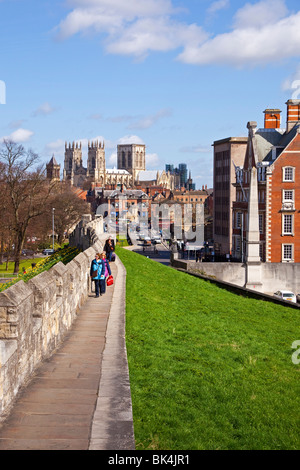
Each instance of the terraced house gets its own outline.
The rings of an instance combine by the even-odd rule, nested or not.
[[[259,255],[261,261],[276,263],[300,262],[300,100],[289,99],[287,103],[287,117],[285,129],[280,128],[280,119],[281,111],[277,109],[265,109],[264,128],[257,128],[257,122],[249,121],[247,125],[249,133],[243,165],[235,165],[236,180],[233,185],[236,191],[235,200],[232,205],[232,256],[244,262],[246,254],[246,240],[249,221],[248,217],[250,177],[256,175],[256,191],[251,197],[255,198],[258,206],[257,223],[259,234]]]

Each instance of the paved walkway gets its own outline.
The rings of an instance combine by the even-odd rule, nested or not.
[[[130,450],[135,449],[133,427],[130,388],[125,341],[125,289],[126,275],[124,267],[117,257],[116,263],[111,263],[112,271],[115,281],[114,285],[107,288],[106,295],[96,299],[94,292],[90,294],[63,343],[51,357],[40,366],[27,386],[20,391],[9,415],[0,428],[0,450]]]
[[[138,240],[137,244],[128,246],[126,247],[125,248],[138,254],[142,255],[167,266],[170,266],[170,252],[168,248],[162,244],[159,244],[155,246],[151,245],[150,247],[144,247],[143,242]]]

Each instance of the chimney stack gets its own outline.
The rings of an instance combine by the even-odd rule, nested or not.
[[[286,102],[287,106],[287,126],[286,131],[289,132],[300,120],[300,100],[298,99],[291,99]]]
[[[264,123],[264,128],[267,129],[273,129],[280,128],[280,116],[281,110],[277,109],[266,109],[264,112],[265,116]]]

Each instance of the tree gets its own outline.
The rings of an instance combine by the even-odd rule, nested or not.
[[[78,196],[75,188],[64,182],[60,182],[56,187],[56,193],[49,201],[49,210],[55,209],[54,223],[55,229],[58,239],[58,243],[61,244],[64,238],[65,232],[69,232],[71,228],[77,224],[81,219],[83,214],[90,214],[90,205]]]
[[[2,264],[4,260],[4,251],[9,255],[12,244],[11,233],[10,229],[11,225],[11,218],[9,208],[9,200],[7,194],[5,190],[5,174],[4,170],[5,168],[4,164],[0,161],[0,264]]]
[[[0,152],[1,172],[2,176],[1,191],[5,192],[8,202],[7,210],[11,218],[11,229],[14,235],[14,273],[18,273],[21,253],[26,235],[29,222],[46,211],[46,203],[51,193],[53,186],[47,179],[42,166],[36,166],[39,159],[38,155],[31,150],[26,151],[22,145],[19,145],[10,140],[4,140]]]

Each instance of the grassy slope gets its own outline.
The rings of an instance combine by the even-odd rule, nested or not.
[[[292,363],[292,342],[300,338],[298,310],[234,294],[213,284],[176,271],[124,249],[116,249],[127,270],[127,308],[126,323],[127,345],[133,405],[134,423],[137,449],[175,450],[198,449],[299,449],[299,376],[300,366]]]

